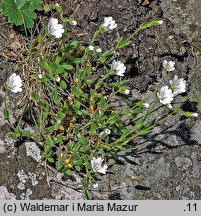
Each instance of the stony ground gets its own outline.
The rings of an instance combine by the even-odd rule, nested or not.
[[[165,59],[170,59],[176,61],[176,73],[188,80],[190,101],[196,103],[190,103],[184,106],[193,111],[201,112],[201,34],[200,13],[201,1],[185,0],[150,1],[145,5],[147,1],[121,0],[87,0],[83,1],[75,0],[61,1],[67,16],[72,15],[78,21],[78,25],[74,33],[80,42],[88,43],[91,34],[103,20],[104,16],[111,16],[118,22],[118,29],[107,42],[104,38],[99,38],[99,46],[104,49],[111,47],[121,34],[128,35],[140,24],[157,18],[164,20],[164,25],[143,32],[133,40],[132,46],[118,54],[126,60],[128,71],[125,77],[129,79],[129,84],[132,89],[132,98],[143,97],[147,92],[150,86],[156,79],[161,68],[161,62]],[[139,140],[145,148],[133,155],[119,155],[119,164],[114,164],[114,160],[109,161],[110,167],[108,174],[100,179],[98,188],[92,190],[95,199],[201,199],[201,193],[201,121],[200,117],[195,120],[181,121],[177,119],[168,122],[155,130],[153,134],[145,140]],[[79,186],[79,178],[73,182],[60,175],[53,169],[40,161],[40,152],[35,143],[16,143],[6,134],[10,131],[3,117],[3,92],[1,87],[8,77],[16,68],[16,60],[15,49],[22,44],[23,38],[12,26],[2,23],[0,31],[0,177],[0,199],[84,199]],[[13,108],[11,118],[14,123],[18,112]],[[11,94],[10,101],[18,101]],[[121,100],[115,103],[124,103]]]

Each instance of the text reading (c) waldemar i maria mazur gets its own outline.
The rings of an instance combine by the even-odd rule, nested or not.
[[[132,204],[119,204],[115,203],[99,204],[100,203],[92,204],[88,204],[84,202],[82,203],[72,203],[71,205],[55,204],[54,205],[42,203],[30,204],[32,203],[20,203],[20,207],[23,212],[26,211],[59,211],[95,211],[136,211],[138,205]]]

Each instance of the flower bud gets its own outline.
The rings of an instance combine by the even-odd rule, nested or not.
[[[186,117],[198,117],[198,113],[194,112],[185,112],[183,115]]]

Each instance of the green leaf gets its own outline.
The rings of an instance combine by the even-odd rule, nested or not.
[[[82,115],[87,116],[89,115],[89,112],[86,110],[82,109],[80,110],[82,114]]]
[[[48,12],[52,9],[47,5],[46,4],[43,8],[43,10],[46,12]]]
[[[94,81],[93,80],[89,79],[84,82],[88,85],[90,85],[94,83]]]
[[[97,128],[97,124],[94,122],[91,123],[90,133],[94,134]]]
[[[11,134],[12,138],[16,139],[17,138],[21,136],[21,133],[19,127],[16,127],[15,131],[12,133]]]
[[[47,147],[52,148],[50,147],[54,147],[54,141],[51,139],[50,135],[47,135],[45,142],[46,146]]]
[[[8,21],[18,26],[19,25],[25,24],[27,28],[33,28],[34,26],[34,21],[36,18],[37,17],[34,11],[42,9],[41,4],[42,0],[2,0],[2,11],[4,15],[8,17]]]
[[[130,131],[126,131],[128,132],[123,133],[120,138],[120,141],[124,140],[130,133]]]
[[[179,107],[181,106],[176,106],[173,111],[173,115],[174,115],[178,114],[181,108]]]
[[[54,159],[50,157],[47,158],[47,159],[50,163],[54,163]]]
[[[67,115],[63,112],[58,112],[58,116],[62,121],[65,117]]]
[[[56,132],[59,128],[61,124],[61,120],[60,119],[58,120],[57,121],[54,126],[54,130],[56,130]]]
[[[60,84],[60,88],[61,86],[62,90],[65,90],[67,87],[67,85],[65,81],[63,80],[61,80]]]
[[[116,123],[120,121],[121,119],[119,114],[117,113],[115,114],[114,114],[111,116],[110,117],[108,120],[108,123],[111,125]]]
[[[16,0],[17,9],[20,9],[25,5],[27,0]]]
[[[40,140],[40,136],[35,135],[33,137],[32,135],[32,139],[36,142],[39,142]]]
[[[100,106],[102,110],[105,108],[106,108],[107,104],[106,100],[102,97],[100,101]]]
[[[153,122],[149,122],[151,123],[147,123],[142,129],[139,130],[141,131],[138,132],[140,136],[141,136],[145,135],[149,133],[153,130],[154,124]]]
[[[33,92],[32,91],[31,98],[36,102],[38,102],[40,98],[38,94]]]
[[[89,161],[85,161],[85,166],[87,169],[91,169],[91,165]]]
[[[119,82],[113,82],[108,85],[111,87],[113,87],[118,89],[121,85],[121,83]]]
[[[65,68],[67,70],[72,70],[73,68],[73,66],[65,63],[66,64],[62,64],[63,68]]]
[[[72,92],[76,97],[79,93],[79,92],[76,86],[74,84],[72,87]]]
[[[66,112],[69,107],[69,103],[65,101],[64,102],[64,106],[63,104],[62,112]]]
[[[113,56],[114,52],[112,51],[107,51],[105,52],[100,56],[99,61],[102,63],[104,63]]]
[[[77,48],[78,44],[78,41],[73,41],[70,43],[70,47],[73,49]]]
[[[57,75],[62,74],[63,74],[63,73],[65,70],[65,68],[61,65],[57,65],[55,71]],[[54,64],[54,66],[55,66],[55,65]]]
[[[133,147],[128,148],[126,145],[126,147],[122,146],[118,146],[118,149],[123,152],[125,153],[129,153],[133,151],[132,150],[135,148]]]
[[[70,62],[76,64],[80,64],[81,61],[80,58],[77,58],[73,57],[69,59]]]
[[[123,48],[127,46],[131,43],[131,40],[126,39],[128,40],[123,40],[122,36],[118,42],[117,47],[118,48]]]
[[[62,13],[63,10],[62,9],[61,5],[57,4],[59,5],[56,5],[55,9],[56,9],[58,13]]]
[[[77,100],[74,100],[74,107],[79,110],[81,105],[81,102]]]
[[[144,102],[142,101],[139,102],[138,103],[137,101],[136,106],[143,107],[144,107]]]
[[[140,107],[138,107],[134,109],[132,113],[132,116],[135,117],[140,113],[142,112],[142,108]]]
[[[45,59],[42,63],[43,68],[52,74],[52,68],[49,63],[48,63]]]
[[[92,194],[88,189],[84,188],[83,191],[85,196],[87,200],[92,200],[93,197]]]
[[[82,80],[88,75],[88,71],[86,70],[85,70],[81,72],[80,75],[80,80]]]
[[[11,132],[10,134],[11,138],[16,139],[19,137],[20,137],[20,133],[17,131],[15,132]]]
[[[74,110],[77,115],[82,116],[83,116],[83,115],[82,111],[81,111],[75,107]]]
[[[79,143],[83,144],[84,145],[85,143],[85,137],[80,134],[77,134]],[[83,146],[78,149],[82,152],[85,152],[88,148],[86,146]]]
[[[39,35],[38,38],[38,43],[41,44],[43,43],[45,38],[43,36]]]
[[[60,100],[59,95],[58,95],[56,90],[53,90],[52,93],[51,97],[54,103],[58,104]]]
[[[69,176],[72,176],[73,174],[74,173],[70,170],[66,170],[65,173],[66,174]]]
[[[20,129],[20,133],[25,136],[30,137],[32,137],[33,134],[26,130]]]
[[[82,93],[81,97],[85,99],[88,99],[89,97],[90,96],[86,93]]]
[[[90,102],[90,106],[91,106],[95,105],[95,100],[91,98]]]
[[[8,108],[4,108],[3,113],[5,120],[9,120],[9,113],[7,109]]]
[[[80,166],[75,166],[75,168],[76,168],[78,172],[82,169],[81,168]]]
[[[142,127],[144,123],[144,120],[143,119],[139,119],[141,120],[137,121],[134,127],[136,130]]]
[[[57,64],[59,64],[61,62],[62,58],[61,56],[57,56],[55,62]]]

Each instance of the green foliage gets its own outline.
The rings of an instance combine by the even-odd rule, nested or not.
[[[42,9],[41,4],[42,1],[40,0],[2,0],[2,6],[1,4],[3,14],[8,17],[8,21],[15,24],[17,26],[24,24],[28,28],[33,28],[34,24],[34,20],[35,20],[37,16],[35,12],[33,11]]]
[[[5,108],[4,107],[3,114],[5,119],[8,120],[9,118],[9,111]]]

